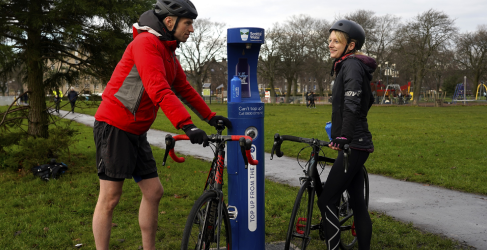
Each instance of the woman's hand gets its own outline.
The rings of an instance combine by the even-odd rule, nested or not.
[[[341,150],[342,150],[345,144],[350,144],[351,140],[348,139],[344,137],[338,137],[334,139],[327,145],[331,148],[331,149],[340,151]]]

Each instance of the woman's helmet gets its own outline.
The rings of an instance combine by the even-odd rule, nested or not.
[[[190,0],[158,0],[154,6],[155,13],[159,18],[163,18],[167,16],[173,16],[184,17],[192,19],[196,19],[198,15],[197,11],[195,7]]]
[[[353,21],[344,19],[338,21],[333,24],[329,31],[330,33],[334,30],[336,30],[341,31],[345,33],[349,36],[349,41],[347,41],[347,45],[351,42],[350,40],[353,39],[357,41],[356,44],[355,49],[360,50],[362,47],[365,41],[365,32],[361,25],[360,25]]]

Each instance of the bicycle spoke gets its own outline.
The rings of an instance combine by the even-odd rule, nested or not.
[[[218,200],[215,193],[211,192],[205,192],[195,203],[189,215],[183,235],[181,249],[188,250],[188,249],[205,250],[216,249],[218,245],[223,249],[229,249],[231,246],[231,235],[228,211],[223,203],[221,211],[222,216],[217,216],[218,212]]]

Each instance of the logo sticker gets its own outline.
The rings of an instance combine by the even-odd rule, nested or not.
[[[240,33],[242,41],[247,41],[249,36],[249,29],[240,29]]]

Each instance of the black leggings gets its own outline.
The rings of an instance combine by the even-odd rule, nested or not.
[[[364,194],[364,172],[362,167],[369,156],[368,152],[353,149],[349,161],[349,165],[347,173],[345,175],[343,164],[343,151],[339,151],[338,156],[327,178],[323,191],[318,200],[318,205],[320,209],[322,217],[327,247],[328,250],[332,250],[339,249],[339,244],[340,240],[339,233],[340,224],[337,216],[338,212],[337,205],[342,194],[346,189],[350,195],[350,205],[353,210],[354,216],[355,228],[358,240],[358,246],[360,250],[366,250],[370,249],[370,244],[372,232],[372,223],[365,203]]]

